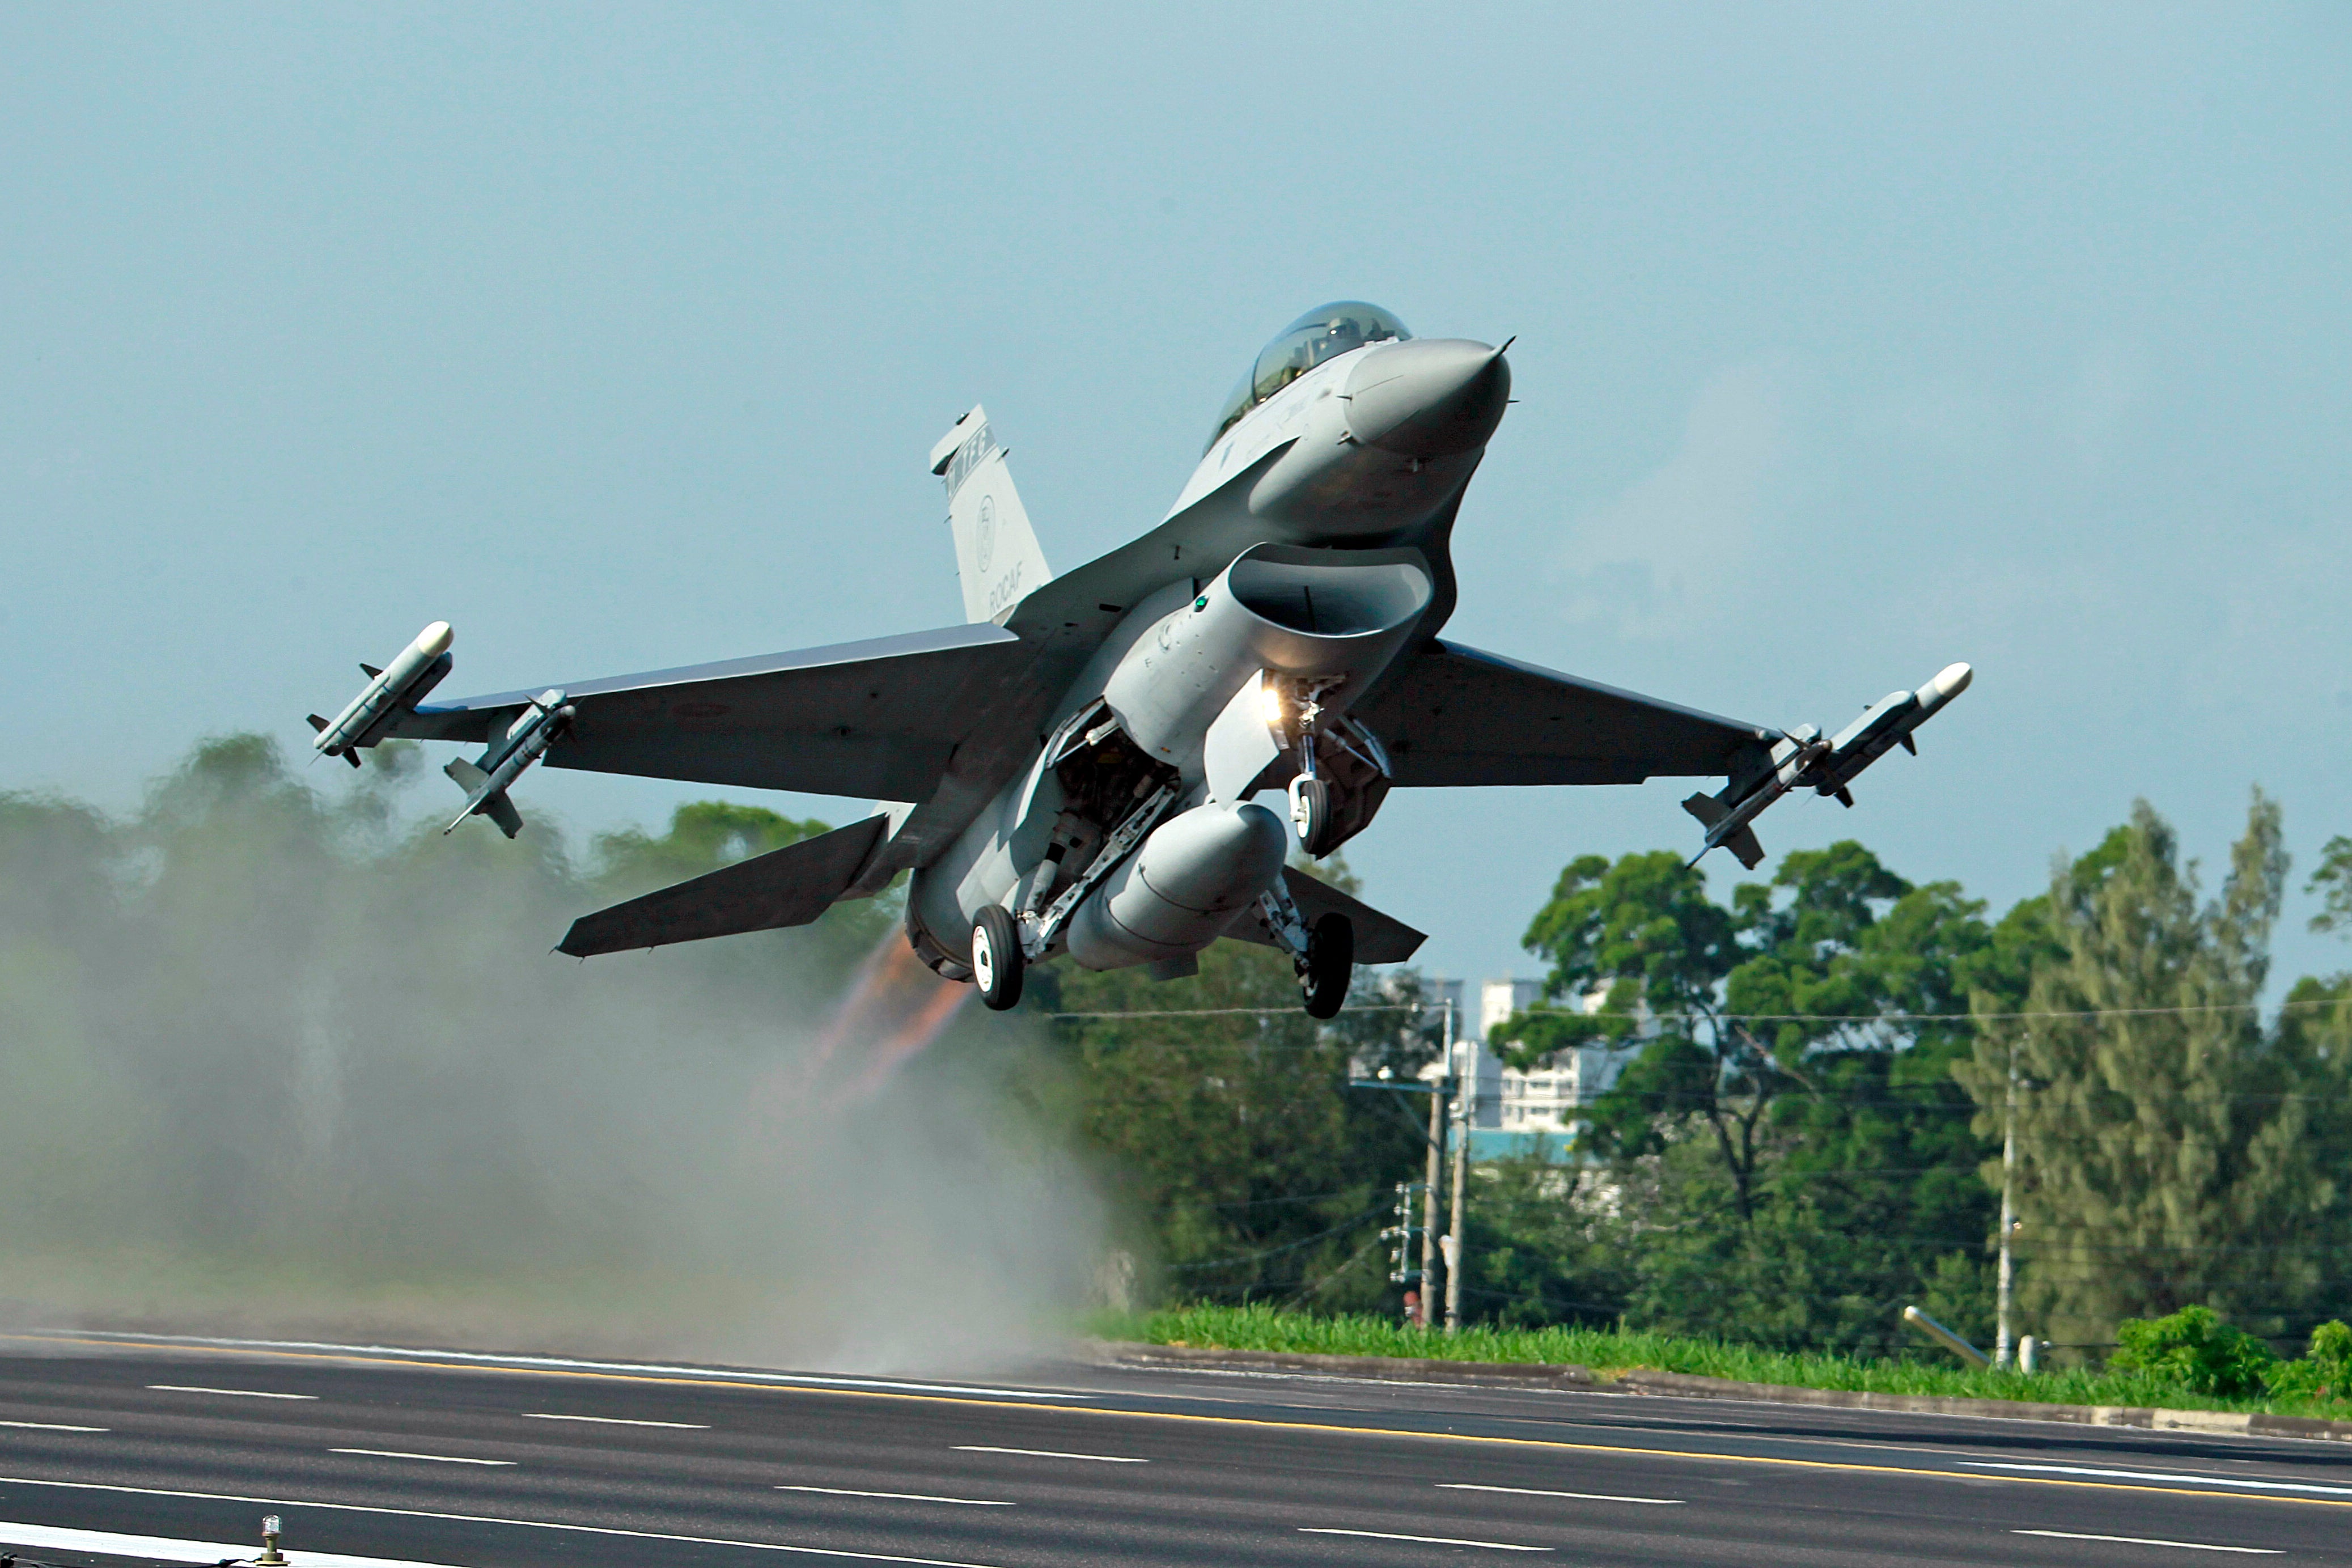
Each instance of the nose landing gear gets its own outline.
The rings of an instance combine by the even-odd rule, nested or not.
[[[1318,775],[1304,774],[1294,778],[1288,786],[1290,818],[1299,844],[1308,856],[1320,858],[1336,846],[1330,843],[1332,820],[1328,784]]]

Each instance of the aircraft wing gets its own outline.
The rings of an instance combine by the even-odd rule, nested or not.
[[[569,732],[545,754],[549,766],[740,786],[888,800],[924,801],[936,790],[961,742],[1004,704],[991,699],[1026,686],[1016,678],[1034,656],[1013,633],[985,624],[574,683],[560,688],[575,711]],[[446,704],[425,704],[400,717],[384,733],[415,739],[484,742],[506,728],[538,691],[496,693]]]
[[[1394,784],[1403,786],[1633,784],[1655,776],[1727,776],[1744,753],[1759,754],[1781,735],[1775,729],[1730,720],[1433,638],[1399,660],[1388,678],[1350,711],[1381,739],[1391,753]]]

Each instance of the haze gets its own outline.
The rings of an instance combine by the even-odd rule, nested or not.
[[[1517,337],[1513,409],[1460,516],[1458,640],[1743,718],[1836,728],[1868,701],[1965,658],[1980,675],[1953,712],[1863,781],[1858,810],[1807,802],[1765,819],[1770,851],[1859,836],[1915,880],[1952,878],[2005,907],[2147,796],[2215,861],[2257,781],[2282,798],[2300,864],[2352,821],[2345,527],[2352,519],[2347,13],[2335,7],[1539,6],[1447,9],[1189,7],[1155,14],[996,7],[12,7],[0,16],[0,526],[7,540],[0,789],[58,789],[123,811],[201,735],[262,728],[289,749],[427,619],[457,625],[455,695],[910,630],[961,618],[929,445],[974,400],[987,401],[1053,564],[1071,567],[1156,522],[1196,458],[1223,395],[1268,333],[1326,298],[1377,300],[1424,334]],[[1570,856],[1697,843],[1664,781],[1637,789],[1401,795],[1349,857],[1381,905],[1434,933],[1423,959],[1437,973],[1532,972],[1517,937]],[[586,828],[656,819],[709,789],[541,773],[521,806]],[[2276,973],[2342,967],[2341,947],[2303,934],[2294,903]],[[781,810],[845,821],[862,804],[768,797]]]

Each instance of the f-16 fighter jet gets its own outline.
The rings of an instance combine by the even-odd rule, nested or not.
[[[578,919],[558,948],[581,956],[806,923],[836,900],[871,897],[907,873],[906,936],[926,964],[1002,1010],[1016,1005],[1026,965],[1061,954],[1097,971],[1142,965],[1162,979],[1188,974],[1220,936],[1271,945],[1295,961],[1307,1013],[1328,1018],[1343,1005],[1354,963],[1403,961],[1423,936],[1291,864],[1328,856],[1369,826],[1393,788],[1633,784],[1662,774],[1727,781],[1684,802],[1715,847],[1758,865],[1754,817],[1780,796],[1806,787],[1851,804],[1851,781],[1969,684],[1965,663],[1876,703],[1834,738],[1719,717],[1441,640],[1457,595],[1449,543],[1465,489],[1510,400],[1507,349],[1459,339],[1415,340],[1388,310],[1349,300],[1307,312],[1266,346],[1221,411],[1202,462],[1157,528],[1063,576],[1049,572],[985,412],[973,407],[929,455],[944,484],[969,625],[949,629],[429,704],[450,665],[448,626],[433,624],[331,721],[313,716],[318,751],[348,758],[390,736],[482,745],[446,767],[477,814],[513,836],[522,825],[509,789],[531,764],[879,800],[876,812],[853,825]]]

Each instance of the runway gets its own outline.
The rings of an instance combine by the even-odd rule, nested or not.
[[[0,1335],[0,1544],[51,1564],[206,1562],[257,1551],[260,1516],[278,1514],[296,1568],[441,1565],[907,1563],[992,1568],[1071,1564],[1337,1564],[1522,1560],[1601,1564],[2105,1564],[2273,1560],[2352,1562],[2352,1450],[2330,1444],[1714,1402],[1045,1363],[969,1381],[842,1377],[688,1366],[476,1356],[424,1349],[189,1342],[59,1331]]]

